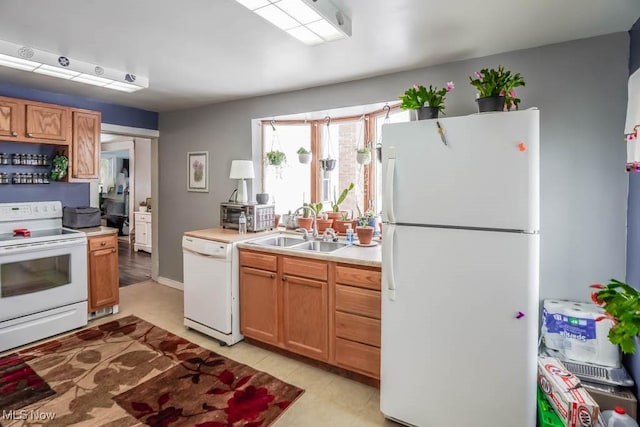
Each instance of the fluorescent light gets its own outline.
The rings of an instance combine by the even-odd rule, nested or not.
[[[0,39],[0,65],[21,70],[81,83],[110,88],[116,90],[130,92],[148,87],[149,81],[147,77],[136,75],[127,71],[118,70],[74,59],[61,54],[44,51],[6,41]]]
[[[258,8],[265,6],[269,4],[269,0],[235,0],[239,3],[252,11]]]
[[[305,27],[301,26],[288,30],[287,29],[287,33],[299,40],[309,45],[314,45],[319,44],[324,42],[324,40],[314,33]]]
[[[267,6],[254,10],[254,12],[263,18],[275,25],[280,29],[287,30],[295,27],[301,25],[297,21],[277,7],[272,4]]]
[[[59,78],[66,79],[71,79],[71,78],[79,75],[81,73],[61,68],[48,65],[42,65],[33,71],[33,72]]]
[[[340,39],[345,37],[345,35],[339,31],[333,26],[325,20],[321,20],[308,24],[307,27],[312,31],[321,37],[326,41],[330,41]]]
[[[112,80],[90,75],[88,74],[80,74],[79,76],[72,78],[72,80],[83,83],[98,86],[104,86],[115,81]]]
[[[309,45],[315,45],[325,41],[332,41],[351,36],[351,20],[346,16],[329,0],[235,0],[295,38]]]
[[[0,54],[0,65],[17,69],[21,70],[32,71],[41,64],[37,62],[22,59],[2,54]]]
[[[107,88],[129,93],[137,91],[143,89],[142,87],[126,83],[117,82],[113,82],[105,86]]]
[[[302,24],[306,24],[322,19],[322,18],[319,14],[306,4],[300,0],[282,0],[274,4],[284,11],[293,18]]]

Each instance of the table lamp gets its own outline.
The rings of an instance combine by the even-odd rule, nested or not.
[[[248,199],[247,188],[245,179],[251,179],[255,178],[253,164],[252,160],[233,160],[231,166],[229,179],[239,179],[237,193],[237,203],[247,203]]]

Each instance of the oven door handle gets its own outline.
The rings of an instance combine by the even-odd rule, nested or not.
[[[73,239],[68,239],[56,241],[26,243],[1,247],[0,248],[0,254],[7,255],[16,254],[36,250],[45,250],[76,246],[81,245],[86,245],[86,238],[75,238]]]

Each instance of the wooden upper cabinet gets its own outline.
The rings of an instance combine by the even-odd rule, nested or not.
[[[62,144],[68,144],[69,140],[70,126],[70,109],[66,107],[37,103],[32,103],[26,102],[26,137],[32,139],[36,142],[45,141],[58,142]]]
[[[0,136],[4,139],[11,140],[17,138],[20,134],[24,126],[23,121],[24,118],[23,113],[24,105],[19,102],[11,100],[7,100],[0,98]]]
[[[90,179],[99,177],[100,132],[101,118],[101,114],[98,112],[77,110],[72,111],[73,128],[71,150],[71,177],[78,179]]]

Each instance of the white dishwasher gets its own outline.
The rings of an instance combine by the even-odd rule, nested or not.
[[[224,243],[187,236],[183,236],[182,244],[183,250],[184,317],[184,325],[208,335],[227,345],[231,345],[243,339],[239,329],[239,293],[238,260],[237,250],[232,243]]]

